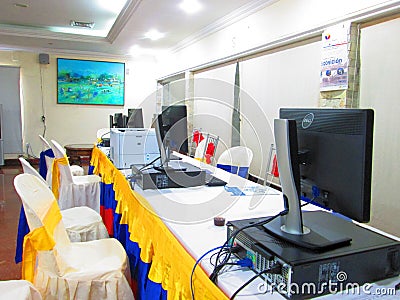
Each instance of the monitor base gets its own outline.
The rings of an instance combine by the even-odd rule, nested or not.
[[[303,222],[305,229],[310,229],[306,231],[302,230],[309,233],[299,234],[293,234],[285,232],[282,228],[281,219],[277,218],[268,223],[263,225],[264,229],[274,236],[298,246],[312,250],[319,251],[324,251],[349,245],[352,239],[344,234],[343,234],[332,228],[326,225],[332,222],[334,223],[339,217],[332,214],[326,214],[323,219],[313,218],[312,214],[316,214],[319,212],[308,212],[303,214]],[[327,217],[330,219],[328,223]]]

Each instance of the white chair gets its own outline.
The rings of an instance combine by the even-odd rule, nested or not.
[[[54,158],[47,155],[45,155],[45,161],[47,169],[46,180],[50,185],[52,181],[51,177],[52,171],[52,165]],[[84,169],[81,167],[77,165],[71,165],[70,167],[72,175],[75,176],[80,176],[84,175]],[[44,150],[42,151],[45,151],[52,148],[48,141],[41,135],[39,135],[39,137],[42,142],[42,143]]]
[[[0,300],[8,300],[12,299],[19,300],[42,300],[42,297],[38,290],[27,280],[9,280],[5,281],[0,281]]]
[[[61,211],[64,224],[69,237],[72,242],[81,242],[100,239],[109,237],[108,232],[105,226],[99,213],[92,209],[86,206],[80,206],[62,210]],[[19,157],[24,173],[33,175],[37,177],[44,183],[48,186],[47,182],[43,179],[37,171],[33,168],[29,162],[24,159],[25,158]]]
[[[127,278],[130,278],[128,262],[126,253],[120,242],[113,238],[84,242],[71,243],[66,232],[56,199],[45,183],[35,176],[28,174],[18,174],[14,180],[14,186],[22,201],[27,216],[30,232],[25,238],[22,271],[23,279],[31,281],[39,291],[44,299],[133,299],[133,294]]]
[[[249,168],[253,157],[253,153],[251,149],[243,146],[238,146],[227,149],[223,152],[218,159],[217,163],[217,167],[234,174],[236,174],[244,178],[247,178]]]
[[[55,157],[53,164],[52,183],[52,189],[54,194],[58,200],[59,205],[62,210],[68,208],[83,206],[87,206],[93,209],[97,212],[100,212],[100,177],[96,175],[72,176],[69,163],[64,149],[60,144],[53,140],[51,140]],[[54,178],[56,173],[59,175]]]

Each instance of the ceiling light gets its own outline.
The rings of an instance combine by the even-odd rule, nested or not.
[[[153,29],[144,34],[145,38],[146,38],[150,39],[154,41],[160,39],[165,36],[165,34],[158,31],[159,30]]]
[[[16,7],[23,8],[28,8],[28,4],[22,3],[14,3],[15,8]]]
[[[184,0],[179,4],[180,8],[186,12],[186,13],[191,14],[198,12],[200,9],[201,11],[202,5],[196,0]]]
[[[93,28],[95,24],[94,22],[87,22],[77,21],[71,20],[70,25],[73,27],[89,28]]]

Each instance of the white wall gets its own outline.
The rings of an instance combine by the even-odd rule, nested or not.
[[[399,194],[400,172],[399,168],[400,138],[399,130],[400,126],[400,72],[400,63],[398,56],[400,45],[400,38],[398,34],[392,34],[399,31],[400,25],[400,19],[390,21],[366,28],[361,31],[361,75],[360,106],[365,107],[372,107],[375,111],[375,125],[373,161],[372,194],[372,225],[397,235],[400,231],[400,223],[399,219],[400,211]]]
[[[143,107],[145,125],[150,125],[151,117],[155,111],[155,94],[157,73],[154,60],[126,61],[126,80],[125,103],[124,107],[117,106],[73,105],[57,104],[57,68],[56,61],[57,57],[99,60],[108,60],[103,57],[81,57],[51,54],[49,65],[38,64],[38,53],[17,51],[0,51],[0,65],[21,67],[21,91],[23,130],[23,145],[30,142],[34,154],[38,156],[43,147],[37,135],[44,133],[44,128],[41,118],[43,114],[46,118],[46,128],[45,138],[54,139],[63,145],[74,143],[95,143],[97,129],[104,127],[109,127],[109,115],[119,111],[127,114],[127,108]]]

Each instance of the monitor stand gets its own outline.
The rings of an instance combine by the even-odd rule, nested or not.
[[[281,216],[264,225],[266,230],[275,236],[299,246],[315,250],[331,249],[337,247],[349,244],[352,239],[335,232],[336,230],[334,226],[328,227],[323,227],[326,223],[324,219],[320,221],[310,220],[303,216],[299,199],[300,183],[300,175],[298,151],[297,138],[297,127],[296,120],[274,119],[274,130],[277,158],[284,203],[285,211]],[[329,213],[327,218],[335,217]]]
[[[303,226],[303,234],[291,233],[285,232],[285,225],[282,225],[282,220],[278,218],[271,221],[263,226],[266,231],[272,235],[278,238],[304,248],[316,251],[324,251],[349,245],[352,239],[349,237],[342,234],[337,231],[337,226],[329,226],[329,229],[326,224],[340,224],[344,220],[338,220],[339,217],[329,213],[325,213],[323,218],[319,217],[320,212],[307,212],[302,214]],[[284,216],[280,218],[286,218]]]

